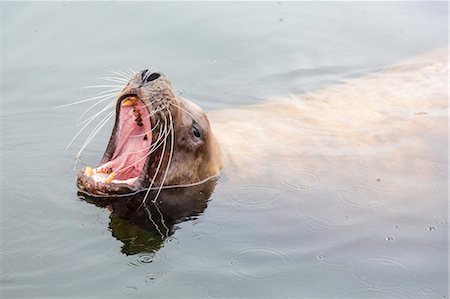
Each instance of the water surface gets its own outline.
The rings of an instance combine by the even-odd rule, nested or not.
[[[96,78],[110,75],[109,70],[134,70],[156,67],[169,76],[180,94],[193,100],[209,112],[259,103],[272,96],[299,95],[378,71],[403,59],[447,45],[447,2],[296,3],[276,2],[271,3],[133,2],[89,3],[67,2],[50,3],[2,2],[1,197],[1,230],[0,277],[2,298],[92,297],[129,298],[146,296],[166,298],[448,298],[448,231],[447,202],[448,160],[446,135],[432,132],[443,132],[447,117],[434,102],[427,111],[414,111],[425,117],[420,135],[408,134],[412,152],[422,155],[379,156],[370,151],[333,153],[326,157],[293,153],[289,168],[280,169],[276,161],[266,161],[264,173],[239,184],[229,169],[218,181],[184,193],[164,193],[166,200],[186,199],[186,206],[150,208],[129,222],[127,209],[140,198],[110,203],[113,214],[101,202],[78,198],[75,184],[74,155],[89,132],[82,134],[68,151],[63,150],[77,131],[76,122],[88,104],[58,110],[53,107],[95,95],[96,91],[80,87],[104,83]],[[82,157],[81,165],[98,163],[112,128],[110,124],[92,143]],[[392,138],[388,144],[406,154],[409,150]],[[380,135],[390,132],[389,126],[381,126]],[[161,215],[167,219],[166,228],[160,223]],[[149,212],[157,224],[156,228],[145,212]],[[420,151],[424,144],[433,151]],[[205,196],[191,196],[200,190]]]

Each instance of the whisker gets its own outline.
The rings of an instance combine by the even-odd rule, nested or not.
[[[174,143],[174,136],[173,123],[172,116],[170,110],[168,110],[170,124],[170,128],[169,128],[171,135],[171,146],[169,154],[168,162],[166,168],[164,176],[159,189],[153,201],[153,203],[155,203],[161,191],[162,186],[163,186],[165,181],[167,177],[168,171],[170,166],[173,153]]]
[[[110,72],[116,75],[117,75],[122,78],[128,81],[131,77],[119,71],[108,70],[108,72]]]
[[[153,221],[152,215],[146,204],[145,203],[144,207],[147,212],[147,213],[149,217],[148,217],[149,219],[155,227],[158,232],[161,236],[162,237],[164,238],[164,234],[160,231],[159,227],[154,220]]]
[[[141,134],[130,135],[133,137],[139,137],[144,136],[149,133],[154,131],[157,127],[158,127],[159,121],[160,123],[159,118],[155,126],[152,126],[154,127],[150,130]]]
[[[103,109],[96,113],[84,120],[78,123],[77,126],[78,127],[85,123],[86,122],[92,119],[94,119],[104,112],[108,110],[112,109],[116,106],[115,101],[111,101],[113,102],[108,103]],[[77,120],[80,121],[80,120],[81,119]]]
[[[97,94],[100,95],[111,92],[113,92],[117,93],[123,89],[124,88],[113,88],[111,89],[110,89],[103,91],[98,92]]]
[[[119,78],[113,77],[101,77],[96,79],[103,80],[113,82],[125,84],[128,82],[126,79]]]
[[[84,111],[77,121],[77,123],[79,123],[83,117],[83,116],[87,114],[87,112],[91,110],[91,109],[105,101],[112,99],[114,99],[113,101],[112,101],[105,106],[105,108],[109,106],[114,103],[113,107],[114,105],[115,107],[115,102],[114,96],[115,98],[115,95],[111,95],[111,96],[105,98],[92,105]],[[104,110],[100,111],[103,112]]]
[[[156,170],[149,187],[145,195],[142,204],[141,202],[141,206],[145,203],[152,187],[155,181],[160,168],[163,160],[166,146],[166,138],[164,138],[163,143],[163,147],[161,156]],[[167,127],[167,120],[165,116],[164,118],[165,128]],[[138,210],[140,208],[139,206]]]
[[[115,111],[112,111],[101,120],[98,125],[94,128],[90,134],[86,139],[86,140],[79,151],[76,156],[76,159],[78,159],[83,151],[96,135],[104,126],[109,120],[112,116],[114,116]]]
[[[85,102],[94,101],[92,100],[102,99],[106,97],[107,98],[116,94],[117,93],[111,93],[109,94],[96,96],[91,98],[86,99],[77,101],[72,103],[62,105],[54,107],[57,109],[58,109],[74,105],[80,104]]]
[[[129,70],[130,76],[132,76],[136,74],[137,72],[130,67]]]
[[[86,86],[82,87],[84,89],[99,88],[105,88],[114,87],[119,88],[124,86],[122,85],[94,85],[90,86]]]
[[[154,204],[157,205],[157,200],[160,194],[165,181],[167,177],[168,172],[173,154],[174,142],[174,132],[173,121],[171,113],[169,109],[168,110],[170,124],[170,128],[169,129],[171,133],[171,147],[170,149],[168,161],[163,179],[155,197],[153,201]],[[169,230],[165,223],[164,217],[160,210],[158,209],[157,209],[161,217],[161,222],[166,230],[166,237],[168,236]]]
[[[183,108],[179,106],[169,102],[169,104],[185,112],[189,115],[198,123],[199,123],[193,115]]]

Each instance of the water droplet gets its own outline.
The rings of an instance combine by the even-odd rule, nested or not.
[[[239,264],[239,262],[235,260],[233,260],[228,263],[232,266],[235,266]]]
[[[380,284],[376,283],[372,284],[369,286],[369,287],[374,290],[380,290],[382,287]]]
[[[316,256],[316,259],[321,261],[324,260],[325,260],[326,256],[324,255],[318,255],[320,256]]]
[[[151,284],[155,282],[155,280],[156,280],[164,275],[162,274],[164,273],[158,272],[154,273],[153,273],[145,275],[144,280],[147,284]]]
[[[178,239],[174,237],[169,237],[166,241],[166,243],[172,246],[177,245],[180,243]]]
[[[437,227],[433,225],[429,225],[431,226],[427,226],[427,230],[429,231],[433,231],[437,229]]]

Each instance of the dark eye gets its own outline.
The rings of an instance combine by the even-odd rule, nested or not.
[[[192,129],[192,133],[194,137],[198,139],[202,137],[201,131],[200,130],[196,124],[193,124]]]

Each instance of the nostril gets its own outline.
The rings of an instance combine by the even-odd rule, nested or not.
[[[146,70],[142,70],[141,73],[141,80],[144,80],[145,76],[147,75],[148,69],[144,69]]]
[[[148,76],[147,77],[145,80],[145,82],[149,82],[155,80],[161,76],[161,75],[157,73],[153,73]]]
[[[155,80],[161,76],[159,73],[152,73],[148,71],[150,70],[143,70],[141,76],[142,81],[145,83]]]

